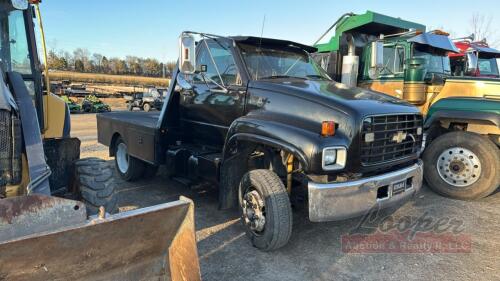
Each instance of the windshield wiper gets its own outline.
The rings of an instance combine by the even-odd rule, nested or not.
[[[311,75],[306,75],[307,78],[319,79],[328,80],[329,80],[329,79],[321,75],[313,74]]]
[[[290,78],[306,80],[306,78],[304,77],[300,77],[285,75],[271,75],[273,76],[269,76],[258,78],[261,79],[273,79]]]

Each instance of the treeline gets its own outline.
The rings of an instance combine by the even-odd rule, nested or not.
[[[101,54],[97,53],[90,54],[87,49],[77,48],[71,53],[64,51],[59,51],[51,50],[48,54],[48,63],[49,69],[55,70],[72,71],[86,73],[117,74],[115,75],[133,75],[155,77],[169,77],[175,67],[176,63],[172,62],[163,63],[154,58],[142,58],[134,56],[128,56],[124,59],[113,57],[109,58]]]

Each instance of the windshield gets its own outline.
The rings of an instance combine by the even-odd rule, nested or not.
[[[451,70],[449,57],[446,54],[442,53],[435,52],[429,48],[417,45],[416,44],[414,51],[414,58],[424,58],[426,62],[426,67],[428,72],[449,75],[451,75]]]
[[[238,44],[242,52],[243,59],[250,74],[252,79],[257,80],[280,78],[294,78],[315,80],[320,79],[330,79],[324,70],[316,64],[307,52],[301,49],[295,47],[281,46],[257,46],[245,44]]]
[[[481,76],[482,75],[500,77],[497,62],[495,58],[488,59],[484,58],[479,58],[478,63],[478,68]]]

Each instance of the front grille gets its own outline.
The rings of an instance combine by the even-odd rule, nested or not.
[[[396,115],[389,115],[366,117],[363,122],[361,137],[361,165],[371,165],[384,163],[408,157],[413,154],[418,153],[421,148],[423,137],[422,127],[423,123],[423,119],[421,115],[417,114],[400,114]]]

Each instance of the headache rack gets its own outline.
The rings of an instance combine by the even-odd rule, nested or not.
[[[361,164],[366,166],[390,162],[397,160],[406,158],[416,154],[420,151],[422,145],[423,135],[423,119],[421,114],[397,114],[395,115],[379,115],[366,117],[363,121],[360,144],[361,158]]]

